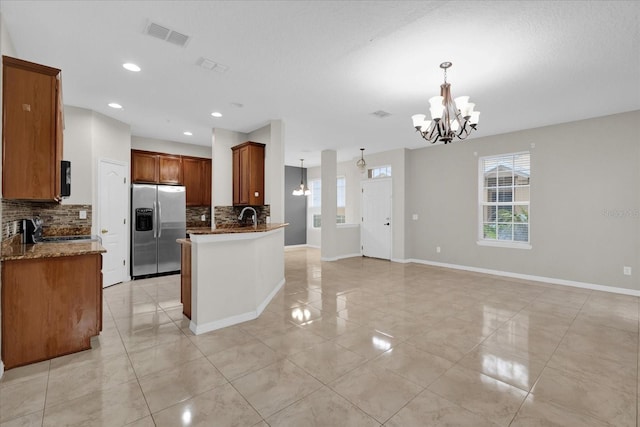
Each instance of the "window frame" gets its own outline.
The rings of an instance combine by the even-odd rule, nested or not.
[[[476,202],[478,211],[477,220],[477,245],[482,246],[521,249],[531,249],[531,193],[531,172],[532,158],[531,151],[522,151],[518,152],[506,153],[479,157],[477,162],[478,174],[477,189],[478,193]],[[484,201],[485,180],[484,163],[487,159],[492,159],[508,157],[513,157],[525,154],[529,155],[529,195],[527,203],[519,202],[513,200],[513,192],[516,187],[512,182],[511,188],[512,190],[512,200],[508,202],[505,201],[499,202],[499,194],[496,194],[496,202],[513,207],[526,205],[528,208],[528,216],[527,220],[528,230],[528,241],[524,242],[513,240],[486,239],[484,236],[484,210],[487,202]],[[496,189],[500,189],[499,182],[496,182]]]

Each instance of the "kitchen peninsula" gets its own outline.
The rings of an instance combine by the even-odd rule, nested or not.
[[[182,272],[190,274],[191,284],[190,288],[191,316],[190,330],[197,335],[257,318],[284,284],[284,228],[289,224],[280,223],[276,224],[261,224],[253,226],[220,226],[216,228],[196,228],[186,230],[191,239],[178,239],[183,246],[183,263],[187,262],[184,256],[185,245],[190,245],[190,266],[183,265]]]

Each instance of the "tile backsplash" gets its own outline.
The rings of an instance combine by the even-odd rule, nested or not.
[[[43,235],[86,235],[91,234],[92,218],[92,205],[82,205],[60,204],[53,202],[40,202],[9,200],[2,199],[2,241],[7,240],[22,232],[20,228],[20,220],[24,218],[30,218],[38,216],[43,220]],[[79,219],[79,211],[86,211],[87,219]]]
[[[214,206],[214,217],[216,226],[227,224],[238,224],[239,222],[238,217],[244,207],[241,206]],[[259,225],[266,223],[266,219],[270,214],[270,205],[264,205],[262,206],[252,206],[256,211],[258,215],[257,221]],[[251,214],[247,212],[244,222],[249,223]]]
[[[186,206],[186,224],[187,228],[202,227],[211,227],[211,206],[200,206],[194,207]],[[204,215],[205,221],[202,220],[202,215]]]

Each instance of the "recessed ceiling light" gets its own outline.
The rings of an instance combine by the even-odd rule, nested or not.
[[[186,131],[182,133],[187,136],[191,136],[193,135],[192,132],[188,131]]]
[[[121,109],[123,108],[122,105],[121,105],[117,103],[111,102],[113,103],[109,103],[108,106],[115,109]]]
[[[218,118],[222,117],[222,114],[219,112],[214,112],[210,114],[213,115],[211,116]]]
[[[125,63],[121,66],[126,69],[133,72],[137,72],[141,71],[141,68],[137,65],[133,63]]]

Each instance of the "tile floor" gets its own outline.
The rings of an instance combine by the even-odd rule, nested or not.
[[[411,264],[400,264],[371,259],[357,258],[321,264],[317,249],[286,250],[286,285],[257,320],[194,337],[182,313],[177,275],[120,284],[104,290],[104,329],[91,350],[8,371],[0,381],[0,426],[170,426],[191,425],[214,426],[534,426],[637,426],[638,414],[639,298]]]

